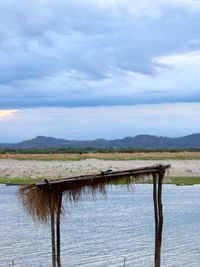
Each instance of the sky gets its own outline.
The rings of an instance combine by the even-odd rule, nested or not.
[[[142,134],[149,134],[175,137],[200,132],[200,0],[194,0],[83,0],[14,0],[0,0],[0,142],[15,142],[33,138],[39,135],[52,136],[59,138],[83,140],[100,138],[113,139]]]

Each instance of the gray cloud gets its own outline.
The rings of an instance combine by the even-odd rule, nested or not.
[[[199,101],[197,83],[188,85],[184,74],[188,72],[187,63],[183,63],[180,79],[184,81],[180,87],[176,87],[177,79],[174,74],[181,68],[173,61],[174,68],[159,60],[159,57],[174,54],[186,54],[191,51],[198,51],[200,47],[200,31],[198,26],[200,22],[199,12],[200,8],[200,3],[188,0],[180,1],[148,1],[131,1],[125,0],[113,1],[66,1],[58,0],[38,1],[34,0],[30,1],[18,0],[14,2],[2,0],[0,4],[0,108],[7,107],[11,108],[46,106],[73,106],[108,105],[146,103],[151,103],[183,101]],[[165,81],[165,86],[162,77],[167,75],[171,70],[171,75]]]

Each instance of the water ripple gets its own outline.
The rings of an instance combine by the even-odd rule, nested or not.
[[[149,267],[153,266],[154,254],[154,229],[152,195],[152,187],[149,185],[137,185],[132,193],[128,192],[124,187],[109,188],[107,199],[98,196],[96,201],[83,201],[77,205],[68,205],[66,210],[68,214],[63,217],[61,223],[61,229],[62,259],[63,267],[122,267],[124,258],[126,258],[126,267]],[[15,267],[47,267],[51,266],[51,256],[50,227],[40,223],[33,222],[31,218],[27,217],[16,197],[16,187],[8,187],[0,185],[0,216],[1,220],[0,235],[0,267],[10,267],[13,259],[15,262]],[[162,267],[199,267],[200,257],[200,229],[199,225],[200,219],[200,211],[199,207],[200,199],[200,186],[186,187],[178,187],[167,184],[164,188],[164,194],[163,198],[164,206],[164,226],[162,256]]]

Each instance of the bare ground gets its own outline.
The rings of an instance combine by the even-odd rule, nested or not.
[[[185,176],[196,177],[200,176],[200,160],[134,160],[122,161],[112,160],[108,160],[88,159],[77,161],[50,161],[24,160],[4,159],[0,159],[0,177],[15,178],[60,178],[80,175],[87,174],[97,173],[108,170],[108,169],[117,170],[129,169],[153,165],[158,164],[171,164],[171,168],[167,174],[167,176],[173,176],[180,177]]]

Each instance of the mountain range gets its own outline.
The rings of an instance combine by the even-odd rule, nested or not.
[[[109,140],[103,139],[99,139],[88,141],[67,140],[63,139],[59,139],[52,137],[38,136],[33,139],[24,141],[17,143],[0,143],[0,148],[2,149],[6,148],[11,149],[35,149],[58,148],[77,148],[81,149],[85,148],[104,149],[200,149],[200,133],[195,133],[197,134],[193,134],[181,137],[175,138],[166,137],[151,135],[139,135],[132,137],[126,137],[122,139]]]

